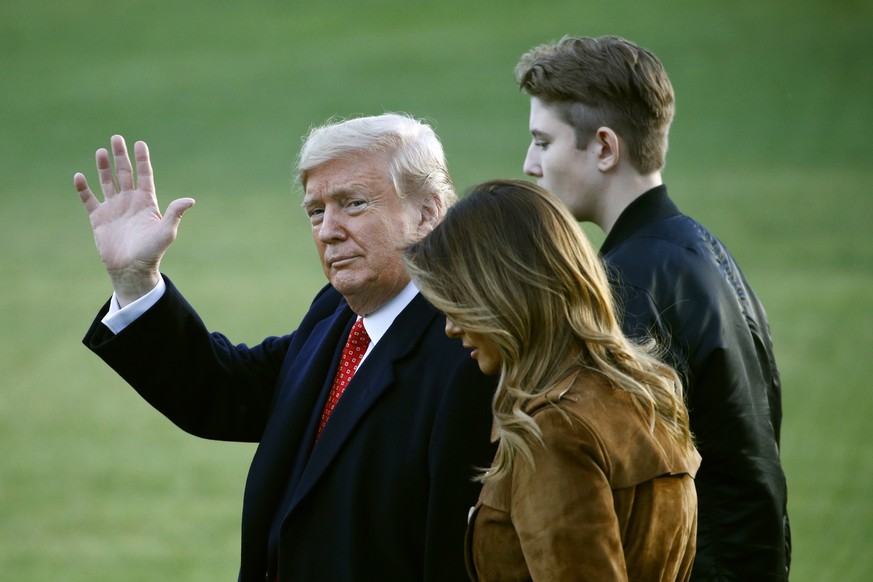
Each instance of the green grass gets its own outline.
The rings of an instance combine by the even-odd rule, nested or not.
[[[873,245],[867,224],[873,215],[868,174],[871,158],[873,9],[869,3],[797,1],[583,3],[333,0],[322,2],[74,2],[48,1],[7,3],[0,7],[0,156],[2,231],[0,292],[0,573],[7,580],[230,580],[236,577],[242,488],[253,446],[202,441],[182,433],[150,408],[79,342],[109,288],[71,182],[74,171],[86,171],[94,183],[93,152],[116,133],[150,142],[162,205],[178,195],[197,198],[163,267],[212,326],[246,343],[292,329],[323,280],[290,177],[300,138],[309,126],[331,116],[401,110],[432,120],[442,138],[458,188],[493,177],[518,177],[527,143],[527,100],[513,87],[512,68],[523,50],[566,34],[622,34],[656,51],[668,67],[679,99],[665,179],[680,205],[715,231],[735,253],[768,308],[784,383],[783,458],[788,477],[796,581],[865,580],[873,571],[869,545],[873,535],[873,434],[870,429],[873,331]]]

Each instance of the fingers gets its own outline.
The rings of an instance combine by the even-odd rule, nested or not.
[[[95,156],[97,169],[100,183],[105,198],[109,198],[120,192],[133,190],[138,187],[153,194],[155,193],[154,181],[149,152],[145,142],[139,141],[135,143],[134,148],[136,163],[136,185],[134,181],[134,175],[124,138],[119,135],[113,135],[111,139],[111,148],[115,169],[113,173],[112,163],[109,152],[104,148],[98,149]]]
[[[100,204],[89,188],[87,181],[84,175],[80,173],[76,173],[74,176],[74,185],[82,202],[89,214],[98,208]]]
[[[137,141],[134,146],[134,150],[136,162],[137,180],[137,184],[139,189],[150,192],[154,195],[155,189],[153,175],[148,148],[145,142],[141,141]]]
[[[118,135],[114,135],[111,139],[111,145],[114,158],[116,175],[118,182],[119,191],[123,192],[133,190],[134,188],[133,172],[125,142],[122,136]]]
[[[117,192],[115,181],[110,162],[109,154],[105,148],[99,148],[95,155],[99,181],[105,199],[114,196]]]
[[[112,154],[115,158],[115,174],[118,179],[118,191],[125,192],[134,189],[133,182],[133,169],[130,165],[130,159],[127,154],[127,144],[124,143],[124,138],[119,135],[113,135],[111,140],[112,146]]]

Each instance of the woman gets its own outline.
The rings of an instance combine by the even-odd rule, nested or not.
[[[693,444],[678,375],[653,355],[654,345],[638,346],[623,336],[601,261],[559,199],[534,184],[521,181],[493,181],[474,187],[431,234],[407,249],[405,256],[410,274],[426,298],[447,315],[446,334],[461,338],[485,373],[501,375],[493,403],[497,452],[492,465],[479,476],[484,488],[471,516],[467,537],[467,568],[472,580],[688,580],[695,549],[697,499],[692,479],[701,460]]]

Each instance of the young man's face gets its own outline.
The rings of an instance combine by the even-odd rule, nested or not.
[[[591,220],[593,207],[598,204],[598,196],[601,178],[591,148],[578,149],[574,128],[559,117],[556,109],[536,97],[531,97],[530,130],[532,138],[523,167],[525,174],[536,178],[538,184],[559,197],[569,208],[577,220]]]

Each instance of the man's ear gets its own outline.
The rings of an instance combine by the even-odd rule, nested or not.
[[[598,169],[602,172],[606,172],[618,167],[621,156],[621,147],[623,143],[615,132],[610,127],[600,127],[597,131],[594,140],[598,149],[597,152],[597,163]]]
[[[441,199],[435,195],[431,195],[424,200],[419,208],[419,214],[418,233],[420,237],[424,237],[434,229],[441,219],[444,213],[444,209]]]

